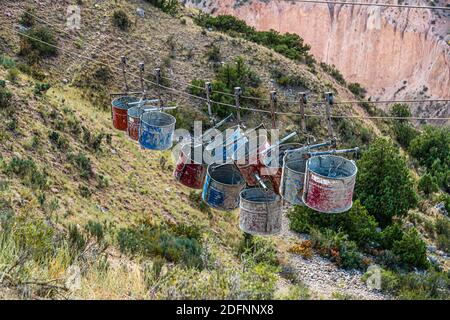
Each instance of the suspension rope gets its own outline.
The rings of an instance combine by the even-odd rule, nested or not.
[[[450,99],[430,99],[426,100],[390,100],[368,101],[361,100],[347,101],[342,101],[333,103],[337,105],[348,104],[355,104],[370,103],[379,104],[402,103],[424,103],[431,102],[450,102]],[[78,37],[64,30],[49,22],[49,21],[39,17],[34,14],[27,11],[29,15],[67,35],[73,39],[84,40],[80,37]],[[161,75],[161,78],[180,85],[186,86],[200,90],[204,91],[206,89],[203,87],[181,81]],[[249,100],[265,102],[270,102],[270,99],[266,98],[249,96],[242,95],[241,98]],[[103,50],[98,46],[93,46],[96,50],[100,49],[101,52],[105,54],[112,59],[117,60],[117,57]],[[300,103],[300,100],[285,100],[279,99],[279,103],[296,104]],[[230,97],[234,97],[234,94],[215,90],[213,90],[210,92],[219,94]],[[306,2],[318,2],[329,3],[333,1],[311,0],[300,0]],[[311,103],[320,104],[325,104],[325,101],[317,101]],[[151,49],[147,49],[152,52],[157,53],[159,52]],[[25,12],[25,9],[18,9],[22,12]],[[354,4],[352,3],[346,3],[349,4]]]
[[[121,68],[108,64],[97,59],[91,58],[81,54],[76,53],[70,50],[62,48],[39,39],[32,37],[27,34],[12,28],[11,31],[16,33],[19,35],[57,49],[70,55],[76,56],[83,59],[106,66],[110,67],[118,71],[122,72]],[[366,119],[385,119],[408,120],[450,120],[450,117],[406,117],[384,116],[358,116],[336,115],[331,115],[331,118],[343,118]],[[181,90],[163,85],[147,79],[142,79],[146,82],[158,87],[192,98],[207,102],[207,99]],[[245,107],[241,107],[242,110],[264,113],[271,113],[271,111],[267,110]],[[232,108],[238,108],[234,105],[211,100],[211,103]],[[301,116],[299,113],[281,112],[278,111],[274,114],[282,115]],[[129,71],[125,71],[136,79],[140,79],[142,78],[138,75]],[[320,114],[305,114],[305,117],[324,117]]]
[[[339,1],[317,0],[284,0],[282,1],[297,2],[303,3],[324,4],[337,4],[341,5],[362,6],[369,6],[386,7],[390,7],[408,9],[427,9],[434,10],[432,9],[443,10],[450,10],[450,7],[434,6],[421,5],[399,4],[380,3],[372,2],[353,2]]]

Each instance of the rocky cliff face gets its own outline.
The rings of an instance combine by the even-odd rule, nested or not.
[[[214,14],[233,14],[260,30],[273,29],[282,32],[297,33],[309,43],[317,60],[336,65],[348,81],[361,83],[368,91],[369,95],[382,99],[401,98],[450,98],[450,11],[345,6],[341,5],[301,3],[292,1],[260,0],[239,1],[235,0],[217,0],[207,1],[189,0],[186,4]],[[448,106],[440,106],[429,114],[449,114]]]

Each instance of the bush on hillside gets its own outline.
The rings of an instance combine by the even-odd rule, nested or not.
[[[0,109],[3,109],[9,107],[11,102],[12,96],[11,92],[5,87],[1,86],[0,87]]]
[[[240,37],[267,47],[291,59],[305,62],[309,65],[313,65],[315,61],[313,57],[309,54],[310,46],[304,43],[304,40],[296,34],[287,33],[285,34],[281,34],[274,30],[266,31],[256,31],[256,29],[247,25],[246,22],[230,15],[220,15],[216,17],[201,12],[195,19],[195,22],[199,25],[205,28],[211,28],[215,30],[224,32],[233,37]]]
[[[397,141],[402,147],[407,148],[409,147],[410,143],[418,134],[418,133],[407,119],[393,119],[393,130]],[[408,106],[405,104],[394,104],[391,110],[391,116],[396,117],[410,117],[412,116]]]
[[[28,8],[21,14],[20,18],[19,23],[24,26],[30,28],[34,26],[35,24],[35,20],[34,16],[35,14],[35,10],[32,8]]]
[[[144,0],[147,2],[160,9],[164,12],[173,15],[177,13],[179,6],[178,0]]]
[[[47,174],[43,171],[39,169],[37,165],[33,159],[24,159],[17,157],[13,157],[9,163],[4,167],[4,172],[9,175],[13,174],[21,178],[23,184],[31,188],[36,189],[44,189],[47,184]]]
[[[409,170],[403,157],[399,154],[398,149],[389,140],[382,138],[377,138],[363,154],[361,159],[357,162],[358,168],[358,172],[356,186],[356,195],[361,201],[370,214],[374,216],[383,228],[390,224],[394,216],[404,216],[412,208],[417,204],[417,197]]]
[[[51,57],[57,55],[57,49],[56,47],[57,43],[53,31],[47,27],[34,27],[26,32],[26,36],[22,36],[21,43],[20,54],[25,56],[32,62],[37,62],[41,58]]]
[[[131,26],[131,22],[126,13],[122,10],[115,10],[112,17],[112,21],[113,25],[123,31],[127,31],[130,27]]]
[[[419,191],[422,191],[425,195],[429,195],[439,190],[439,186],[437,183],[437,179],[432,176],[431,174],[427,173],[426,172],[419,180],[418,187]]]
[[[348,235],[349,240],[355,241],[358,246],[362,248],[369,246],[373,246],[378,240],[378,235],[376,229],[378,225],[374,217],[369,214],[359,200],[356,200],[350,210],[344,213],[333,215],[328,215],[320,213],[303,206],[296,206],[288,213],[288,217],[290,220],[290,228],[295,231],[300,233],[309,232],[313,228],[317,228],[320,230],[327,228],[336,231],[340,231]]]
[[[438,127],[426,126],[423,132],[412,140],[409,147],[410,154],[418,160],[420,164],[426,167],[429,173],[437,179],[437,182],[445,191],[450,192],[450,170],[447,169],[450,167],[450,127]]]
[[[427,268],[429,265],[426,254],[426,246],[425,242],[421,239],[420,235],[416,229],[411,228],[403,233],[401,240],[394,241],[393,247],[393,251],[399,258],[401,263],[403,263],[407,268],[415,267],[423,269]]]
[[[367,92],[365,88],[364,88],[358,83],[349,83],[348,85],[348,89],[356,96],[360,98],[364,98]]]

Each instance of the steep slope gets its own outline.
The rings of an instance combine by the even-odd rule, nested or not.
[[[168,299],[181,298],[309,298],[332,297],[333,292],[311,291],[302,284],[301,276],[294,275],[295,280],[280,271],[286,263],[286,247],[293,243],[281,238],[265,239],[257,238],[253,249],[242,254],[243,235],[238,227],[238,212],[224,213],[205,208],[199,201],[199,194],[177,184],[172,177],[173,162],[170,152],[150,152],[142,150],[123,133],[112,129],[108,92],[122,89],[120,72],[111,67],[103,78],[106,66],[59,52],[56,57],[46,59],[31,67],[24,63],[25,59],[17,55],[21,40],[14,32],[24,3],[6,2],[0,32],[2,54],[12,57],[19,73],[11,77],[13,67],[0,66],[0,79],[8,79],[6,86],[13,94],[9,107],[0,110],[5,121],[1,124],[0,211],[3,231],[11,227],[19,237],[8,238],[7,248],[0,253],[2,278],[0,284],[0,297],[43,298],[164,298]],[[170,85],[184,91],[187,83],[194,78],[213,78],[214,69],[204,56],[213,42],[218,45],[225,61],[243,54],[261,77],[267,89],[271,74],[268,65],[274,64],[292,74],[301,74],[316,97],[326,89],[333,88],[341,99],[355,98],[326,73],[311,74],[304,65],[295,63],[265,48],[213,32],[205,33],[188,18],[173,18],[142,2],[121,2],[120,6],[131,17],[138,6],[142,6],[147,14],[142,23],[139,19],[128,32],[122,32],[111,25],[111,14],[118,6],[112,2],[82,1],[82,30],[57,33],[58,47],[112,65],[119,64],[111,56],[127,55],[134,71],[138,61],[146,61],[146,76],[151,79],[152,67],[162,66],[166,76],[172,78]],[[64,25],[65,2],[41,1],[35,13],[62,29]],[[206,117],[197,108],[201,103],[164,91],[164,99],[179,105],[188,119]],[[333,112],[366,114],[358,105],[353,109],[343,106]],[[362,282],[357,285],[362,298],[374,297]],[[342,288],[328,288],[344,294],[352,292],[352,282]],[[250,125],[264,119],[249,115],[245,120]],[[287,117],[278,120],[294,128],[295,122]],[[133,78],[132,86],[139,89],[139,81]],[[320,278],[325,270],[312,270]],[[43,88],[41,82],[50,83],[51,89]],[[367,122],[375,131],[378,127],[373,122]],[[150,87],[150,94],[155,95],[157,91]]]
[[[450,51],[448,35],[450,28],[449,11],[421,10],[323,4],[300,3],[293,1],[242,1],[226,0],[224,1],[186,1],[188,6],[194,6],[215,15],[232,14],[242,19],[259,30],[273,29],[282,32],[298,33],[311,47],[312,53],[320,61],[336,65],[348,81],[361,83],[368,91],[369,95],[379,99],[426,98],[450,98]],[[425,106],[430,115],[449,115],[450,109],[448,104]],[[419,114],[424,106],[413,105],[414,113]],[[445,0],[434,4],[445,6]]]

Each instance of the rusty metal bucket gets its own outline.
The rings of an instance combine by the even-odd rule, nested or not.
[[[150,112],[145,112],[141,117],[141,121],[139,129],[139,141],[141,146],[146,149],[157,150],[166,150],[171,148],[173,144],[173,138],[176,120],[173,116],[163,112],[155,111]]]
[[[236,209],[239,205],[240,193],[245,187],[245,181],[244,179],[235,165],[231,163],[224,164],[212,164],[208,166],[205,182],[203,187],[202,200],[210,206],[220,210],[230,211]]]
[[[140,124],[141,120],[140,119],[142,115],[143,115],[145,111],[141,108],[137,107],[133,107],[129,109],[128,110],[128,121],[127,132],[129,137],[133,140],[138,141],[139,139],[139,132]]]
[[[186,186],[195,189],[202,189],[204,182],[207,170],[207,165],[203,161],[199,162],[194,161],[197,159],[202,159],[203,145],[191,142],[184,144],[181,148],[180,153],[176,167],[174,172],[174,176],[177,181]],[[195,155],[200,152],[197,158]]]
[[[112,101],[111,110],[112,115],[113,125],[117,130],[126,131],[128,126],[128,110],[133,106],[129,103],[134,103],[139,101],[139,98],[130,96],[124,96],[117,98]]]
[[[282,202],[281,197],[272,191],[261,188],[252,188],[243,190],[240,194],[240,221],[239,225],[241,230],[247,233],[257,235],[272,235],[281,231],[282,223]]]
[[[304,180],[306,168],[306,162],[309,158],[307,154],[308,150],[300,149],[285,154],[283,159],[282,176],[281,180],[280,193],[284,200],[293,205],[303,205],[302,196],[303,194]]]
[[[353,191],[356,179],[357,169],[355,162],[338,156],[326,155],[328,156],[316,156],[309,159],[306,164],[306,170],[305,185],[303,197],[303,202],[310,208],[317,211],[325,213],[340,213],[349,210],[352,206]]]
[[[262,162],[264,166],[260,168],[260,175],[264,178],[270,181],[275,192],[279,194],[280,190],[281,180],[282,174],[283,160],[285,154],[287,150],[292,150],[301,148],[304,145],[297,143],[290,143],[281,145],[275,150],[271,150],[265,154],[262,158]]]

